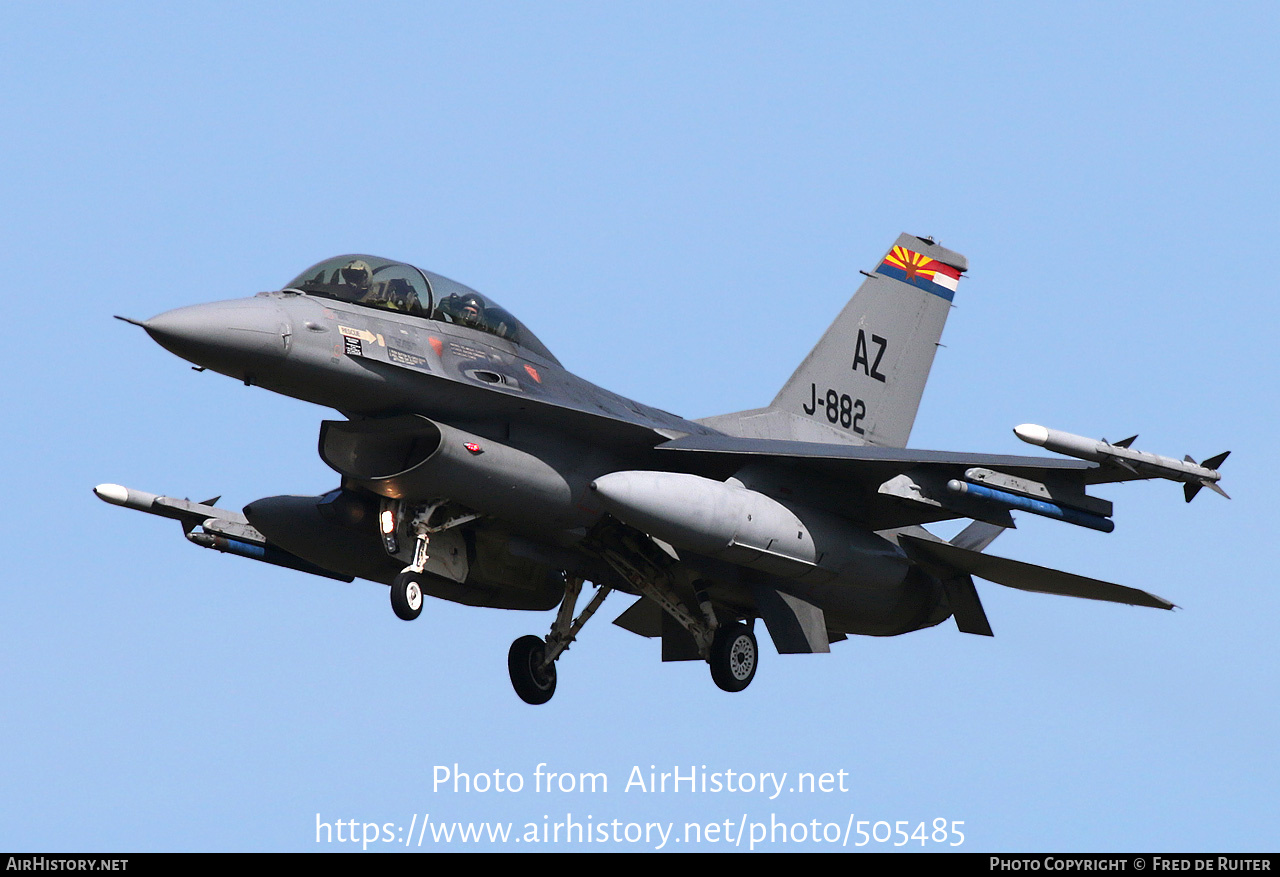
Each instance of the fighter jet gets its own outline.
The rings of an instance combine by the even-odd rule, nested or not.
[[[1201,464],[1135,451],[1131,439],[1109,444],[1026,423],[1016,428],[1018,437],[1074,459],[908,450],[909,435],[945,322],[969,262],[929,239],[903,234],[876,265],[809,354],[767,407],[692,420],[610,393],[567,371],[526,325],[488,296],[427,270],[370,255],[344,255],[316,264],[280,289],[241,299],[184,307],[135,323],[168,350],[198,367],[338,412],[319,426],[319,455],[341,477],[338,486],[321,496],[274,496],[231,510],[103,483],[94,490],[106,502],[177,520],[195,545],[344,581],[359,578],[388,587],[393,614],[409,622],[420,615],[428,596],[474,606],[556,612],[547,636],[523,636],[510,647],[507,665],[515,692],[528,704],[546,703],[557,688],[557,661],[612,591],[635,598],[614,624],[661,642],[662,661],[705,661],[718,688],[735,693],[751,684],[760,658],[754,623],[761,619],[779,653],[820,653],[849,635],[891,636],[931,627],[951,617],[965,634],[993,635],[972,577],[1018,589],[1167,609],[1174,604],[1144,591],[988,554],[986,548],[1022,511],[1109,533],[1113,504],[1086,492],[1093,485],[1155,477],[1182,482],[1188,502],[1203,486],[1218,492],[1223,453]],[[948,542],[923,525],[960,518],[973,521]],[[596,593],[579,612],[578,600],[589,581]]]

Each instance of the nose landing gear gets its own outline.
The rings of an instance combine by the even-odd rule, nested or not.
[[[403,620],[410,621],[416,619],[421,613],[423,605],[423,590],[415,572],[410,568],[398,574],[392,583],[390,596],[392,608],[397,617]]]

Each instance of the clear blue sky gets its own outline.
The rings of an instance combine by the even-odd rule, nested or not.
[[[1276,850],[1277,686],[1276,482],[1277,6],[1241,4],[356,4],[7,4],[0,42],[0,211],[8,305],[0,673],[0,850],[312,850],[317,822],[508,821],[733,822],[964,821],[965,850]],[[192,370],[111,314],[145,318],[173,307],[275,289],[316,260],[354,250],[410,261],[488,292],[527,322],[570,369],[610,389],[690,417],[765,405],[899,231],[932,235],[970,260],[912,439],[913,447],[1022,454],[1010,427],[1028,421],[1200,459],[1227,449],[1227,502],[1207,492],[1188,507],[1174,484],[1114,486],[1118,528],[1108,536],[1032,518],[995,543],[996,553],[1152,590],[1184,607],[1169,613],[980,587],[996,638],[961,636],[951,624],[893,639],[854,638],[822,656],[765,656],[754,685],[740,696],[719,693],[702,665],[659,663],[658,645],[608,624],[629,602],[615,594],[560,664],[560,690],[547,708],[527,708],[509,689],[504,656],[515,636],[545,632],[551,617],[432,603],[413,625],[393,618],[383,586],[337,583],[196,549],[173,524],[101,504],[89,490],[104,481],[238,507],[262,495],[323,493],[337,481],[314,452],[323,410]],[[623,789],[633,766],[717,772],[848,772],[845,793],[645,794]],[[608,793],[453,794],[431,789],[436,764],[476,772],[605,772]]]

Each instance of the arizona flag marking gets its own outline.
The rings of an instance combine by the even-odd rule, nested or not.
[[[885,258],[877,270],[879,273],[907,283],[951,301],[958,286],[960,270],[924,255],[896,245]]]

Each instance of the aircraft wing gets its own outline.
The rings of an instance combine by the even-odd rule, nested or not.
[[[1001,455],[880,447],[868,445],[839,445],[824,443],[734,437],[726,435],[691,435],[660,444],[657,450],[743,459],[767,459],[792,462],[818,472],[848,474],[848,465],[857,463],[867,478],[896,474],[919,465],[938,466],[993,466],[1009,472],[1042,473],[1047,470],[1078,473],[1098,468],[1097,464],[1082,461],[1015,455]]]
[[[887,529],[963,517],[973,518],[1006,527],[1013,526],[1010,507],[1044,515],[1043,510],[991,501],[980,489],[995,486],[1003,497],[1011,486],[1019,493],[1018,500],[1065,509],[1064,515],[1048,515],[1099,530],[1110,530],[1111,503],[1085,494],[1085,486],[1097,482],[1099,466],[1090,462],[1039,457],[954,452],[732,437],[725,435],[690,435],[656,446],[660,454],[686,458],[688,468],[733,473],[759,463],[781,474],[822,486],[815,500],[812,492],[805,497],[876,530]]]

